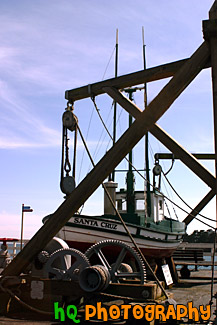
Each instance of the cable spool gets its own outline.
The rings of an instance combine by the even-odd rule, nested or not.
[[[100,265],[96,265],[94,266],[88,267],[83,270],[80,274],[79,277],[79,284],[82,289],[86,292],[90,292],[101,291],[107,288],[109,284],[110,280],[110,275],[108,271],[104,266]]]

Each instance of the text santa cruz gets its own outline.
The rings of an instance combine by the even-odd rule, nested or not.
[[[107,229],[117,230],[117,224],[110,223],[103,221],[99,221],[90,219],[82,218],[75,217],[74,219],[74,223],[77,224],[86,225],[96,227],[109,228]]]

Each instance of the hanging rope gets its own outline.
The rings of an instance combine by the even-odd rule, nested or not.
[[[164,175],[166,176],[172,169],[174,165],[175,159],[174,158],[174,154],[172,157],[172,162],[170,167],[166,173]]]
[[[76,124],[74,136],[74,147],[73,162],[73,166],[72,175],[74,178],[75,179],[76,162],[77,144],[77,124]]]

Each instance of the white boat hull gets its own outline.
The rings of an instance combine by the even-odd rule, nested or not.
[[[80,250],[84,251],[92,245],[100,241],[110,239],[122,241],[130,246],[134,246],[121,223],[117,221],[103,219],[100,220],[93,217],[87,217],[75,216],[69,220],[69,223],[64,227],[61,230],[58,234],[58,236],[67,242],[69,246]],[[128,229],[133,236],[144,255],[148,257],[159,258],[170,257],[182,241],[183,234],[166,233],[145,228],[137,225],[128,225]]]

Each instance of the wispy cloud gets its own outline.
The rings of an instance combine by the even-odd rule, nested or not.
[[[60,135],[58,131],[50,127],[46,126],[44,121],[37,116],[32,107],[30,107],[24,99],[20,99],[20,96],[5,81],[0,81],[0,102],[2,109],[2,114],[0,136],[0,148],[18,148],[43,147],[51,145],[60,145]]]

